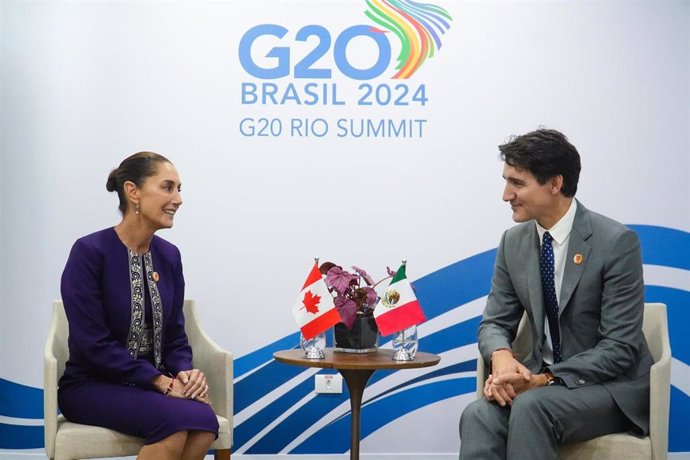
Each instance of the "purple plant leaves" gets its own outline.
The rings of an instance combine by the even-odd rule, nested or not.
[[[350,330],[354,323],[357,316],[357,307],[356,303],[352,300],[344,297],[335,297],[334,302],[335,306],[341,318],[341,322],[345,324]]]
[[[335,289],[340,295],[344,295],[347,290],[348,289],[353,278],[353,275],[343,270],[340,267],[336,266],[330,269],[327,274],[326,281],[327,285]]]
[[[360,288],[366,293],[365,305],[367,305],[372,308],[374,307],[378,299],[378,296],[376,292],[373,288],[369,287],[362,287],[364,288]]]

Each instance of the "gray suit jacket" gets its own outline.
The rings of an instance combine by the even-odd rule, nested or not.
[[[549,366],[552,373],[562,378],[568,388],[599,384],[607,389],[623,412],[636,426],[640,434],[648,433],[649,401],[649,371],[653,361],[642,332],[644,289],[640,245],[637,235],[620,223],[588,210],[579,201],[570,237],[560,296],[559,313],[563,362]],[[480,353],[485,361],[490,364],[490,354],[498,348],[510,348],[522,315],[526,311],[531,326],[533,347],[529,355],[517,357],[531,372],[539,372],[542,366],[545,314],[539,265],[540,242],[534,221],[529,221],[511,228],[504,233],[498,249],[491,289],[478,333]],[[581,264],[575,263],[575,255],[580,255]]]

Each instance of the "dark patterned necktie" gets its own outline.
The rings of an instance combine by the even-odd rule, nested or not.
[[[554,363],[562,362],[561,351],[560,332],[558,318],[558,303],[556,295],[554,277],[554,254],[552,244],[553,237],[548,232],[544,232],[540,258],[540,267],[543,291],[543,296],[550,332],[553,350]]]

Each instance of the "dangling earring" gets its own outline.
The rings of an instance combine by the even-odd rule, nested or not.
[[[135,205],[135,214],[137,214],[137,216],[140,212],[140,205],[141,204],[137,203]]]

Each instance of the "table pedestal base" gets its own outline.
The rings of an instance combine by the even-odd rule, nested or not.
[[[359,460],[360,431],[361,427],[361,418],[360,414],[363,392],[369,379],[375,370],[360,370],[340,369],[339,371],[344,378],[350,394],[351,414],[351,437],[350,460]]]

